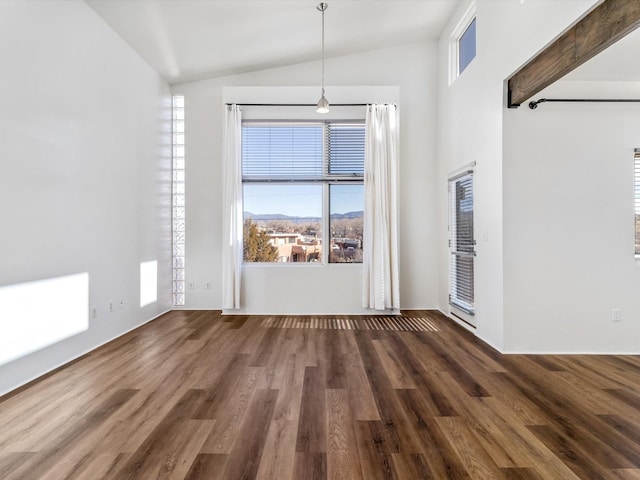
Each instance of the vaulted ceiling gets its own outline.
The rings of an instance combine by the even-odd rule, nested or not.
[[[213,77],[242,73],[315,60],[321,58],[321,13],[316,10],[317,0],[86,0],[87,4],[115,31],[171,84]],[[460,2],[455,0],[329,0],[326,15],[326,53],[328,57],[399,45],[422,40],[436,39]]]

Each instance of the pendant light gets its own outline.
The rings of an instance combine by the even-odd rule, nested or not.
[[[330,112],[330,105],[328,101],[325,96],[324,81],[325,57],[325,49],[324,32],[325,34],[324,20],[325,12],[328,6],[327,2],[322,2],[317,5],[316,9],[322,13],[322,90],[321,97],[317,104],[316,112],[323,114]]]

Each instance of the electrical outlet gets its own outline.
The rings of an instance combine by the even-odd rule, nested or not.
[[[97,308],[96,306],[92,306],[91,309],[91,318],[95,319],[97,316]]]
[[[210,281],[207,281],[205,284],[205,288],[209,290],[212,288],[212,285]]]
[[[111,301],[109,302],[108,303],[108,310],[109,312],[113,312],[113,302]]]
[[[621,322],[621,311],[619,308],[615,308],[611,310],[611,321],[617,323],[617,322]]]

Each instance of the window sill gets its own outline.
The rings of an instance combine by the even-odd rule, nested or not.
[[[245,263],[243,262],[242,266],[252,268],[261,268],[270,267],[281,268],[286,267],[301,268],[306,267],[317,268],[325,266],[337,266],[340,268],[347,266],[361,266],[363,263],[354,263],[352,262],[336,263],[308,262],[251,262]]]

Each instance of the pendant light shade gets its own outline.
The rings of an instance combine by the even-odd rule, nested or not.
[[[330,110],[330,105],[328,101],[325,96],[324,89],[323,87],[321,97],[317,103],[316,112],[321,114],[328,113]]]
[[[323,114],[330,112],[330,105],[328,101],[325,96],[324,81],[325,59],[325,54],[324,35],[325,31],[324,24],[324,18],[325,12],[328,6],[327,2],[322,2],[317,5],[316,9],[322,13],[322,81],[321,83],[322,87],[322,91],[321,96],[317,104],[316,112]]]

